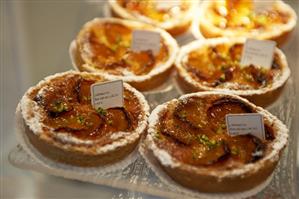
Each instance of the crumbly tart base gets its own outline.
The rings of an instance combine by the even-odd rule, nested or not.
[[[109,74],[107,71],[99,69],[84,63],[79,51],[75,40],[71,42],[69,49],[70,58],[73,66],[76,70],[89,72],[94,73],[99,73],[104,74],[108,78],[114,80],[118,80],[120,79],[131,85],[135,88],[140,91],[146,91],[157,87],[164,83],[168,78],[168,77],[172,72],[174,67],[174,63],[176,56],[178,52],[178,45],[175,39],[171,37],[171,35],[162,29],[153,27],[153,31],[158,31],[168,47],[169,53],[169,58],[163,63],[158,65],[151,71],[147,74],[138,76],[137,75],[123,76]],[[114,18],[105,18],[101,19],[97,18],[91,21],[86,23],[83,29],[95,23],[101,23],[108,22],[122,24],[130,27],[137,28],[141,28],[149,25],[135,21],[125,20]]]
[[[176,78],[179,85],[183,92],[188,93],[196,92],[201,91],[215,91],[229,93],[237,95],[244,97],[259,106],[265,107],[268,106],[277,100],[282,92],[285,85],[290,75],[290,70],[285,56],[281,50],[277,48],[275,50],[281,62],[282,68],[282,73],[278,78],[273,80],[273,84],[271,86],[253,90],[237,90],[221,88],[215,88],[206,86],[192,78],[185,68],[183,67],[182,62],[184,56],[193,50],[207,44],[212,46],[215,45],[225,43],[229,44],[244,43],[246,39],[242,38],[213,38],[215,39],[199,40],[195,41],[188,44],[182,47],[177,58],[175,63],[177,71],[177,75]]]
[[[67,72],[53,75],[40,82],[37,86],[31,87],[25,94],[21,100],[16,112],[17,120],[18,124],[22,124],[19,128],[23,130],[29,141],[41,154],[48,158],[57,162],[63,163],[76,166],[87,167],[91,167],[102,166],[115,163],[125,158],[135,149],[139,142],[141,135],[146,132],[147,122],[147,117],[149,113],[149,107],[143,95],[127,84],[124,84],[124,88],[134,93],[134,94],[138,99],[143,108],[143,112],[137,127],[134,131],[130,132],[122,139],[112,141],[112,143],[102,146],[97,146],[97,143],[89,140],[79,140],[72,137],[51,137],[53,130],[40,123],[40,109],[34,101],[29,98],[30,93],[36,89],[40,88],[48,82],[57,77],[62,77],[69,74],[79,74],[86,77],[93,77],[104,78],[103,76],[86,73],[82,73],[71,71]],[[115,132],[119,134],[123,132]]]
[[[155,21],[148,18],[140,19],[130,13],[125,9],[120,6],[119,5],[116,0],[109,0],[110,9],[111,9],[112,16],[125,19],[136,20],[140,20],[140,21],[154,25],[163,29],[170,33],[173,36],[177,36],[181,35],[187,31],[192,23],[193,18],[197,8],[199,4],[199,0],[193,0],[192,2],[192,6],[189,12],[182,19],[178,19],[170,20],[166,22],[162,22],[160,23]]]
[[[110,165],[117,163],[121,161],[126,158],[129,154],[133,152],[137,145],[139,141],[139,139],[135,142],[125,146],[121,147],[114,151],[108,152],[107,154],[97,155],[86,155],[82,153],[78,152],[70,151],[66,151],[43,140],[33,133],[25,123],[24,119],[22,117],[21,109],[17,109],[16,114],[17,125],[19,130],[21,129],[23,130],[22,134],[27,137],[29,142],[40,154],[49,159],[53,161],[69,165],[73,165],[83,167],[96,167]]]
[[[245,191],[237,192],[215,192],[215,193],[199,191],[195,189],[191,189],[186,186],[179,184],[174,180],[168,174],[163,168],[156,158],[154,156],[151,150],[147,149],[145,141],[139,146],[139,151],[142,156],[150,167],[158,177],[163,183],[168,185],[170,189],[171,189],[176,192],[180,192],[182,194],[197,198],[216,199],[230,199],[235,198],[237,199],[244,198],[244,199],[255,195],[261,191],[269,185],[273,177],[273,174],[268,177],[265,181],[253,188]]]
[[[279,28],[274,31],[268,32],[270,31],[257,34],[255,33],[247,35],[250,37],[260,39],[271,40],[276,41],[278,46],[282,46],[287,41],[294,29],[296,25],[297,17],[295,11],[287,4],[280,0],[274,1],[280,9],[287,11],[291,15],[290,19],[288,23],[283,25]],[[193,21],[192,26],[192,32],[195,38],[199,39],[202,35],[206,38],[225,37],[238,37],[233,31],[229,30],[224,30],[213,25],[207,20],[200,20],[204,18],[204,14],[208,9],[206,8],[210,6],[210,1],[206,1],[201,4],[199,14]]]
[[[176,99],[173,100],[158,106],[151,114],[149,118],[149,122],[148,133],[146,137],[144,145],[157,160],[161,168],[175,181],[185,187],[193,189],[201,192],[216,193],[223,193],[240,192],[252,189],[265,181],[273,172],[287,143],[288,137],[288,130],[284,124],[278,119],[267,111],[251,103],[245,99],[235,95],[230,95],[218,92],[200,92],[180,96],[179,101],[191,97],[207,97],[212,95],[229,96],[237,99],[247,104],[260,114],[274,126],[272,126],[275,135],[275,139],[270,144],[272,151],[268,153],[260,160],[254,163],[245,164],[241,167],[223,171],[215,169],[202,167],[196,167],[180,162],[174,158],[166,151],[159,148],[155,143],[154,138],[161,114],[166,110],[168,105],[177,101]]]

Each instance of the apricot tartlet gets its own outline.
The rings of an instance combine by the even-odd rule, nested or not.
[[[154,157],[158,162],[158,166],[162,168],[174,181],[186,187],[203,192],[239,192],[252,189],[267,180],[275,168],[280,158],[282,152],[287,143],[288,135],[288,131],[284,124],[275,117],[265,110],[256,106],[245,99],[235,95],[231,95],[217,92],[199,92],[185,95],[158,106],[151,114],[149,118],[149,125],[143,148],[149,151],[148,155]],[[263,116],[265,131],[265,139],[262,140],[252,135],[244,135],[230,136],[227,132],[225,118],[226,114],[233,114],[236,113],[258,113]]]
[[[220,0],[218,1],[205,1],[201,4],[201,8],[199,14],[200,16],[195,19],[192,27],[192,31],[195,37],[200,38],[202,35],[207,38],[222,37],[247,37],[260,39],[275,40],[278,44],[280,46],[286,41],[292,31],[295,27],[297,18],[295,12],[291,7],[280,0],[272,1],[272,4],[268,7],[264,9],[255,9],[259,3],[266,3],[250,0],[242,0],[238,1],[230,0]]]
[[[169,1],[163,1],[147,0],[143,1],[129,0],[109,0],[109,4],[113,15],[121,18],[141,21],[147,23],[157,26],[167,31],[174,36],[180,35],[188,30],[193,18],[194,12],[195,12],[199,2],[198,0],[188,1],[189,0]]]
[[[179,81],[178,82],[181,87],[185,92],[208,91],[218,91],[227,92],[245,97],[257,104],[263,106],[269,105],[277,99],[282,90],[283,86],[289,77],[290,73],[285,55],[277,48],[275,47],[272,65],[269,69],[265,67],[252,65],[244,66],[240,64],[244,42],[244,39],[220,38],[213,39],[201,40],[192,42],[182,47],[176,61],[177,73]]]
[[[174,61],[178,50],[178,46],[175,40],[165,31],[147,24],[133,21],[111,18],[99,19],[101,18],[97,18],[85,24],[79,33],[75,41],[72,42],[70,48],[70,54],[74,67],[81,71],[94,72],[98,72],[102,74],[107,74],[112,79],[121,79],[130,84],[139,90],[148,90],[160,85],[165,81],[172,70]],[[134,51],[131,48],[132,32],[135,30],[147,30],[159,33],[161,37],[159,51],[154,53],[152,50]]]
[[[18,125],[22,124],[22,128],[31,145],[44,156],[55,161],[71,165],[87,167],[100,166],[114,163],[121,160],[131,153],[137,145],[141,136],[146,129],[149,107],[143,95],[129,85],[124,83],[124,106],[106,109],[99,108],[95,109],[91,104],[91,99],[90,86],[94,83],[107,81],[104,76],[81,72],[68,71],[64,73],[60,73],[46,78],[35,86],[30,88],[21,99],[17,111]]]

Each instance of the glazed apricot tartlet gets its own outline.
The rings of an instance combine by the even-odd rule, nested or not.
[[[176,182],[186,187],[203,192],[238,192],[252,189],[268,179],[273,172],[279,160],[281,154],[287,143],[288,135],[288,131],[284,124],[268,112],[257,106],[238,96],[214,92],[200,92],[185,95],[158,106],[151,114],[149,118],[149,125],[148,134],[142,147],[149,151],[148,155],[152,156],[157,160],[160,167]],[[230,136],[227,132],[225,118],[226,114],[233,114],[236,113],[258,113],[263,116],[265,131],[265,139],[262,140],[252,135],[244,135]]]
[[[200,16],[195,19],[193,24],[192,31],[195,37],[200,38],[202,35],[207,38],[220,37],[247,37],[260,39],[275,40],[280,47],[287,39],[292,30],[295,28],[297,18],[295,12],[291,7],[280,0],[272,1],[272,6],[270,6],[265,9],[254,9],[254,7],[259,6],[258,3],[266,3],[250,0],[242,0],[238,1],[230,0],[221,0],[217,1],[205,1],[201,4],[201,8],[199,14]]]
[[[81,71],[93,72],[97,72],[108,75],[110,79],[121,79],[130,84],[139,90],[146,90],[151,89],[160,85],[166,80],[171,71],[178,49],[176,41],[165,31],[147,24],[133,21],[110,18],[101,19],[97,18],[85,24],[81,31],[79,33],[75,41],[72,42],[70,48],[70,54],[74,66]],[[156,32],[160,34],[160,46],[159,51],[154,53],[152,50],[136,51],[132,51],[131,46],[132,34],[134,30],[147,30]]]
[[[194,12],[198,5],[199,1],[195,0],[191,1],[186,0],[172,1],[163,1],[147,0],[143,1],[129,0],[109,0],[109,4],[113,15],[121,18],[141,21],[147,23],[157,26],[167,31],[174,36],[180,35],[188,30],[193,18]]]
[[[244,39],[215,38],[215,39],[200,40],[192,42],[181,48],[181,50],[176,61],[176,65],[178,73],[179,84],[185,92],[208,91],[218,91],[227,92],[245,97],[256,104],[263,106],[269,105],[277,99],[282,90],[283,86],[289,77],[290,73],[285,55],[277,47],[274,51],[272,66],[269,69],[262,66],[256,66],[252,64],[248,66],[241,66],[240,62],[244,43]]]
[[[46,157],[55,161],[72,165],[85,167],[100,166],[113,163],[123,159],[134,150],[138,143],[141,135],[146,130],[149,107],[143,95],[127,84],[124,84],[124,106],[106,109],[99,108],[95,110],[91,104],[91,98],[90,87],[93,83],[107,81],[103,76],[70,71],[63,73],[57,74],[46,78],[35,86],[30,88],[21,99],[17,111],[18,124],[24,129],[24,134],[28,139],[31,145],[39,152]]]

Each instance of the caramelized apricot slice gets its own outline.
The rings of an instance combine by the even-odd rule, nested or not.
[[[208,118],[210,127],[215,131],[223,124],[225,123],[225,117],[227,114],[250,113],[252,112],[250,107],[249,107],[242,102],[238,100],[229,98],[222,98],[213,102],[209,108],[208,107],[207,114],[206,112]]]
[[[117,24],[108,23],[104,24],[104,33],[107,40],[110,44],[115,44],[119,43],[119,40],[121,40],[122,35],[127,35],[131,34],[131,30],[125,26],[120,24]]]
[[[127,112],[124,108],[112,108],[107,110],[107,115],[106,113],[105,119],[107,126],[108,131],[128,131],[131,127],[131,121]]]
[[[56,118],[51,119],[47,119],[46,123],[57,131],[63,130],[70,131],[78,131],[87,130],[92,131],[98,128],[100,128],[103,123],[102,119],[98,116],[96,112],[92,111],[89,106],[85,105],[75,105],[72,110],[63,114]]]
[[[79,103],[84,104],[90,104],[91,102],[91,98],[90,87],[94,82],[95,84],[95,81],[89,80],[81,80],[78,84],[76,88],[77,93],[78,95],[78,99]]]
[[[155,58],[152,52],[153,51],[147,50],[149,51],[133,52],[131,51],[125,55],[124,60],[130,69],[134,74],[139,75],[146,74],[150,72],[154,66],[155,62]]]
[[[218,142],[215,147],[213,147],[211,148],[204,144],[197,145],[192,148],[192,157],[193,161],[192,161],[194,165],[206,165],[206,166],[214,164],[220,161],[222,161],[229,157],[229,150],[227,146],[224,142]]]
[[[74,77],[69,77],[64,81],[58,81],[46,86],[43,89],[42,88],[34,99],[37,103],[41,105],[45,108],[49,115],[54,117],[64,112],[69,111],[73,108],[71,104],[77,101],[76,93],[75,88],[80,79],[79,75]]]
[[[205,115],[206,114],[201,114],[205,111],[204,108],[203,103],[201,100],[193,99],[189,99],[188,102],[185,103],[181,102],[176,108],[174,112],[174,115],[179,119],[184,122],[188,123],[190,125],[195,128],[203,129],[207,124],[207,119]]]

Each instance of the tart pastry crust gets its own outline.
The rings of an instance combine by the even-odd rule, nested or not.
[[[220,1],[204,1],[201,5],[199,15],[194,20],[192,26],[192,32],[195,37],[199,39],[203,36],[207,38],[222,37],[248,37],[252,38],[269,40],[273,40],[277,42],[278,46],[282,46],[287,40],[295,27],[297,18],[296,14],[292,8],[284,2],[280,0],[273,1],[273,6],[272,10],[268,11],[267,17],[277,15],[272,11],[279,13],[284,17],[286,17],[286,22],[284,19],[282,23],[271,24],[271,22],[265,22],[265,15],[260,17],[256,20],[258,24],[254,24],[259,27],[253,28],[249,28],[247,31],[245,27],[236,27],[227,27],[227,19],[223,18],[222,21],[220,19],[218,26],[211,20],[215,20],[212,15],[213,12],[217,13],[217,17],[226,17],[220,15],[227,14],[226,12],[222,13],[220,8],[216,11],[215,5],[222,4],[223,8],[225,5],[224,0]],[[244,20],[246,26],[247,18],[250,19],[250,14],[249,17],[245,17]],[[240,18],[238,21],[242,21]],[[225,22],[223,25],[223,21]],[[261,26],[265,28],[261,28]]]
[[[68,71],[47,77],[36,85],[30,88],[23,96],[19,104],[17,112],[18,118],[24,121],[24,134],[28,137],[31,144],[44,156],[55,161],[77,166],[89,167],[100,166],[114,163],[124,158],[134,150],[138,144],[141,136],[146,129],[149,112],[149,107],[143,95],[135,89],[124,82],[124,108],[118,108],[102,109],[94,110],[90,103],[90,85],[95,82],[102,82],[108,80],[104,75],[94,74],[83,72]]]
[[[219,91],[239,95],[248,99],[258,105],[262,106],[266,106],[271,104],[279,97],[286,82],[290,75],[290,70],[287,63],[286,58],[282,51],[275,47],[273,63],[271,69],[265,70],[257,66],[250,65],[240,70],[240,63],[241,53],[245,39],[243,38],[213,38],[215,39],[198,40],[190,43],[182,47],[176,60],[176,63],[178,83],[184,92],[211,91]],[[188,63],[188,59],[197,61],[194,65]],[[207,53],[208,50],[209,55],[199,53]],[[236,51],[232,53],[230,50]],[[225,49],[223,54],[222,49]],[[225,48],[231,48],[228,50]]]
[[[152,155],[158,160],[159,164],[166,173],[174,180],[178,183],[186,187],[203,192],[211,192],[215,193],[224,192],[239,192],[251,189],[263,182],[272,174],[287,143],[288,137],[288,130],[284,124],[266,110],[256,106],[245,99],[235,95],[226,94],[218,92],[199,92],[185,95],[156,107],[149,117],[149,124],[148,133],[142,146],[149,150]],[[266,130],[266,140],[261,140],[251,135],[245,135],[233,137],[228,136],[224,128],[221,127],[220,121],[223,121],[225,116],[221,113],[240,112],[249,112],[247,111],[259,113],[263,116]],[[220,132],[211,130],[215,124],[219,124],[223,132]],[[181,110],[187,111],[185,116],[178,119],[177,115],[181,115]],[[194,124],[201,124],[197,128]],[[201,104],[196,109],[197,103]],[[204,117],[210,117],[206,121]],[[192,136],[188,140],[188,134]],[[216,114],[211,118],[212,113]],[[185,130],[180,132],[180,128]],[[195,148],[198,153],[194,153]],[[208,122],[203,125],[202,122]]]
[[[79,33],[76,39],[71,43],[69,51],[72,63],[75,69],[80,71],[84,71],[105,74],[111,79],[120,79],[128,83],[139,90],[144,91],[154,88],[160,85],[165,81],[172,71],[174,61],[178,51],[178,46],[176,41],[165,31],[147,24],[141,23],[136,21],[132,21],[113,18],[96,18],[86,23]],[[157,54],[153,54],[152,51],[148,51],[134,52],[130,50],[131,34],[133,30],[148,30],[157,32],[161,34],[160,52]],[[102,37],[104,34],[109,34],[108,36]],[[116,38],[118,34],[120,39]]]
[[[182,3],[188,4],[189,8],[183,11],[177,12],[177,7],[175,7],[169,11],[166,11],[164,8],[161,12],[162,13],[173,12],[167,20],[160,19],[161,15],[153,13],[149,16],[142,14],[137,11],[131,11],[124,7],[119,4],[118,0],[109,0],[109,5],[110,5],[113,16],[118,17],[125,19],[136,20],[154,25],[163,29],[164,29],[172,35],[176,36],[180,35],[186,32],[189,28],[193,19],[194,14],[199,4],[199,0],[187,1],[182,0]],[[127,5],[131,4],[149,4],[154,2],[150,0],[148,1],[137,2],[132,1],[125,4]],[[156,19],[155,20],[155,16],[159,18],[160,20]],[[145,10],[150,11],[148,8]],[[132,5],[132,10],[134,9]]]

